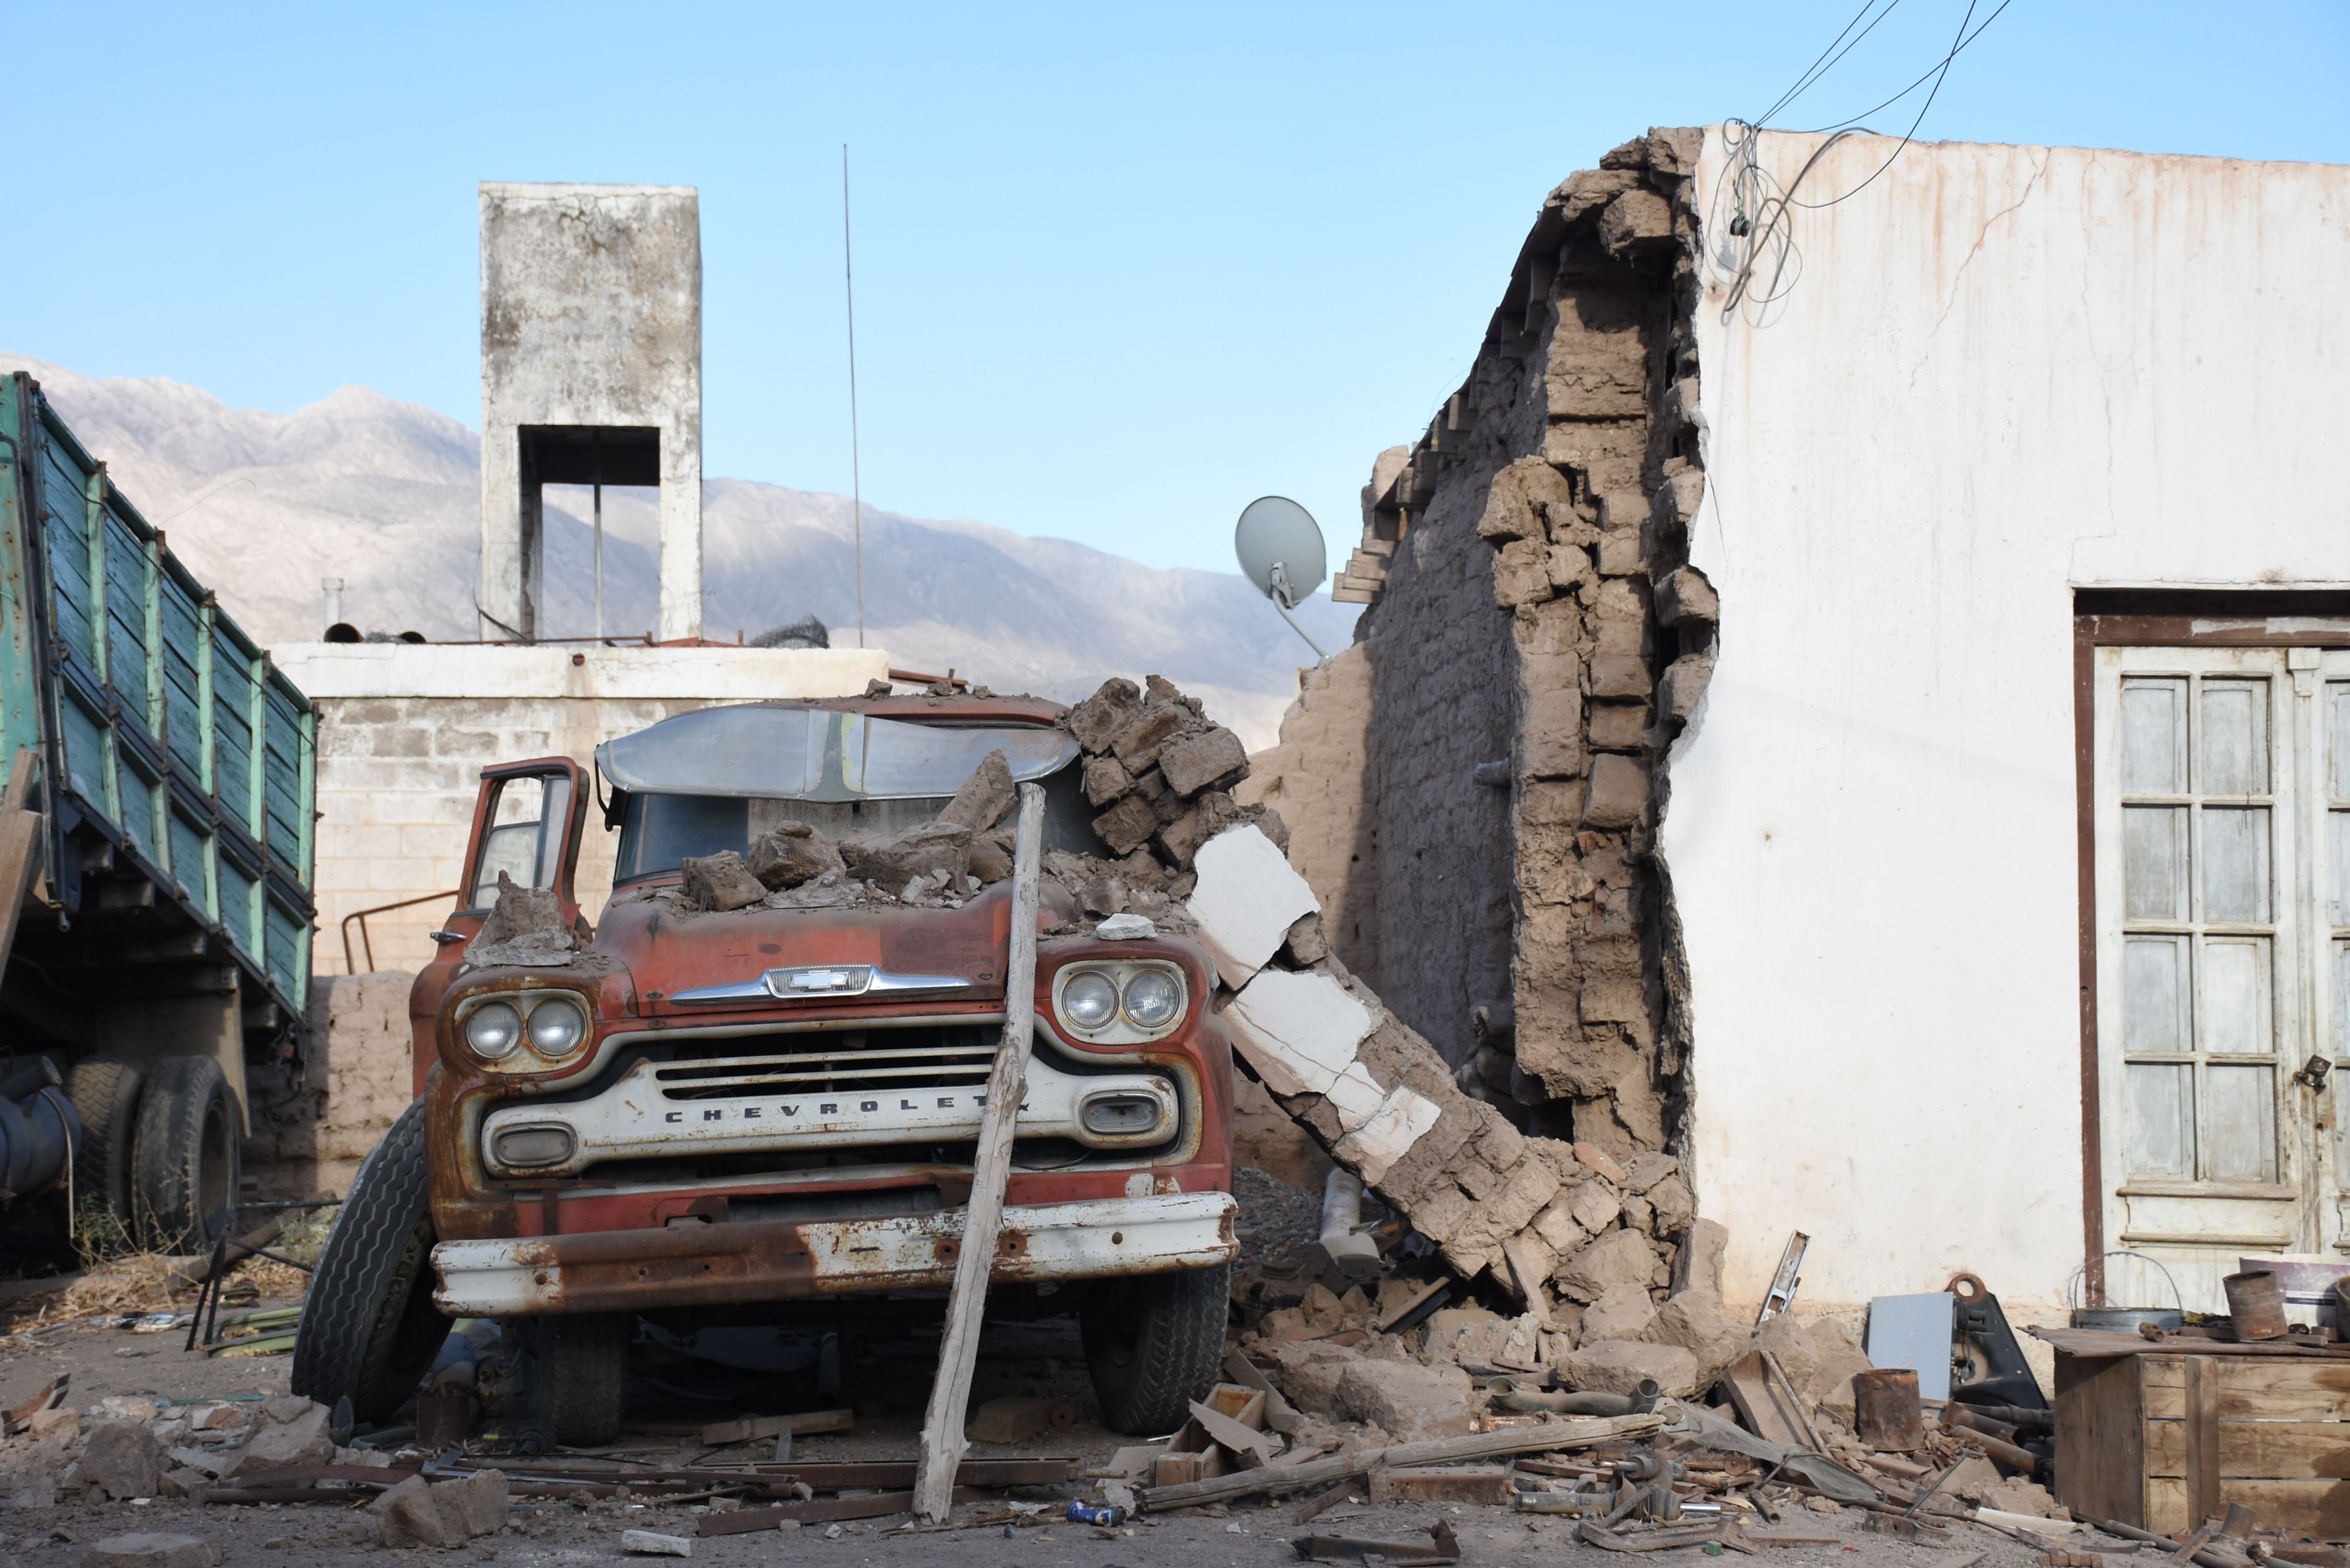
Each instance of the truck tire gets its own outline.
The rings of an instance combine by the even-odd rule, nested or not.
[[[530,1408],[533,1420],[546,1428],[559,1446],[580,1447],[607,1444],[619,1436],[624,1417],[627,1352],[635,1334],[635,1317],[627,1313],[547,1315],[534,1320],[531,1339],[534,1363],[530,1382]]]
[[[173,1056],[156,1064],[139,1099],[131,1158],[130,1200],[140,1241],[149,1251],[206,1254],[234,1227],[241,1184],[240,1114],[219,1063],[206,1056]]]
[[[68,1075],[66,1093],[83,1126],[83,1138],[74,1175],[77,1202],[86,1210],[100,1210],[122,1226],[122,1243],[129,1245],[130,1233],[134,1137],[142,1076],[131,1064],[106,1059],[89,1059],[77,1063]]]
[[[1157,1436],[1175,1431],[1188,1417],[1190,1401],[1201,1397],[1218,1379],[1229,1309],[1229,1265],[1103,1282],[1080,1310],[1080,1327],[1093,1386],[1107,1427],[1132,1436]]]
[[[404,1110],[359,1168],[328,1239],[312,1281],[296,1335],[291,1371],[291,1390],[328,1406],[348,1396],[356,1419],[378,1424],[387,1419],[412,1395],[448,1335],[449,1321],[433,1303],[430,1253],[436,1238],[429,1200],[425,1104],[420,1098]]]

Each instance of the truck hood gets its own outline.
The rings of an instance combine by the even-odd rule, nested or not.
[[[671,898],[639,897],[608,907],[596,934],[594,949],[628,966],[642,1014],[659,1016],[702,1016],[738,1008],[779,1005],[764,986],[769,971],[822,971],[826,984],[803,995],[794,992],[788,975],[774,983],[791,1004],[901,1007],[911,1000],[954,1009],[962,1004],[1002,1005],[1012,903],[1011,885],[993,885],[958,909],[880,904],[809,910],[754,908],[723,912],[681,910]],[[1040,933],[1076,917],[1074,902],[1058,884],[1046,877],[1042,884],[1038,919]]]

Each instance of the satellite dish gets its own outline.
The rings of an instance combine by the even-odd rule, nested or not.
[[[1322,659],[1328,657],[1289,613],[1322,584],[1326,574],[1326,556],[1322,533],[1305,507],[1283,496],[1263,496],[1250,504],[1240,515],[1235,533],[1235,551],[1245,576],[1272,599],[1276,608]]]

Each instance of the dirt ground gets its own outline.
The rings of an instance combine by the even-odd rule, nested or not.
[[[746,1566],[797,1557],[852,1568],[952,1564],[959,1568],[1244,1568],[1298,1560],[1291,1540],[1312,1532],[1399,1540],[1424,1531],[1440,1514],[1451,1522],[1468,1564],[1610,1560],[1611,1554],[1575,1541],[1570,1521],[1529,1519],[1497,1508],[1335,1504],[1306,1527],[1293,1522],[1295,1501],[1142,1519],[1112,1532],[1057,1519],[1069,1498],[1097,1501],[1091,1481],[1011,1494],[1046,1506],[1035,1526],[907,1531],[905,1517],[775,1532],[693,1539],[694,1559]],[[161,1498],[145,1503],[68,1501],[52,1508],[0,1508],[0,1568],[76,1568],[89,1544],[115,1532],[157,1531],[198,1534],[219,1543],[231,1568],[325,1563],[383,1554],[373,1516],[344,1504],[196,1505]],[[162,1396],[178,1400],[286,1392],[289,1356],[214,1357],[182,1351],[184,1333],[140,1334],[87,1324],[44,1334],[0,1364],[0,1404],[23,1401],[60,1373],[72,1374],[70,1406],[87,1410],[109,1395]],[[622,1560],[621,1532],[634,1528],[691,1537],[704,1507],[601,1501],[580,1503],[516,1500],[507,1530],[436,1555],[473,1562],[556,1565]],[[854,1433],[799,1438],[795,1453],[811,1460],[912,1457],[931,1341],[866,1339],[843,1357],[842,1401],[860,1408]],[[1794,1509],[1788,1524],[1832,1529],[1846,1544],[1773,1551],[1774,1568],[1822,1568],[1848,1562],[1894,1568],[2027,1568],[2034,1553],[2016,1542],[1970,1528],[1944,1548],[1898,1542],[1862,1532],[1858,1513],[1824,1515]],[[1085,1370],[1073,1321],[1001,1325],[983,1343],[977,1397],[1011,1393],[1060,1396],[1085,1405]],[[974,1459],[1051,1454],[1099,1463],[1126,1439],[1087,1418],[1031,1445],[973,1445]],[[684,1437],[638,1434],[624,1440],[633,1458],[660,1464],[748,1458],[748,1449],[712,1451]],[[1002,1508],[992,1502],[958,1510],[962,1516]]]

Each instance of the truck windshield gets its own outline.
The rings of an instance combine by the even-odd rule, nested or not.
[[[936,818],[979,763],[992,751],[1003,750],[1018,780],[1041,782],[1046,790],[1045,846],[1110,858],[1090,825],[1095,813],[1083,795],[1075,742],[1063,732],[1040,726],[927,726],[860,715],[754,707],[700,711],[600,747],[598,761],[624,795],[614,877],[616,885],[676,871],[683,858],[747,849],[751,842],[785,820],[801,820],[834,839],[855,834],[886,838]],[[635,744],[663,733],[694,748],[732,743],[735,751],[671,759]],[[745,712],[785,717],[791,724],[687,726],[684,721]],[[797,793],[775,788],[777,773],[789,773]],[[852,777],[869,786],[861,793],[845,787]],[[879,793],[885,782],[907,793]],[[722,780],[736,786],[720,794]]]

